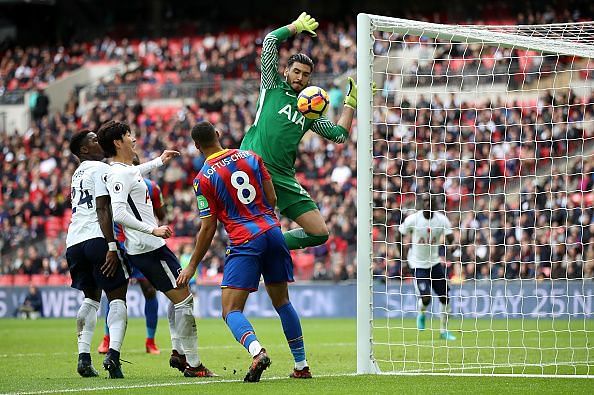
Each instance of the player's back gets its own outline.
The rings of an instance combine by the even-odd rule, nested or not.
[[[107,189],[105,185],[105,178],[110,169],[109,165],[99,161],[92,161],[88,160],[82,162],[73,174],[71,182],[71,192],[72,214],[71,222],[69,226],[66,241],[67,247],[80,243],[84,241],[103,236],[99,223],[96,210],[96,197],[108,195]]]
[[[266,199],[264,192],[263,181],[271,179],[260,158],[252,152],[233,149],[221,151],[209,157],[194,182],[200,214],[202,218],[213,215],[223,223],[228,234],[232,244],[239,244],[252,239],[262,233],[272,228],[280,225],[272,207]]]

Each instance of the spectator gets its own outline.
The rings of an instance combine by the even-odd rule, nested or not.
[[[31,285],[22,305],[17,309],[17,313],[20,318],[25,319],[36,319],[43,315],[43,308],[42,299],[41,295],[38,290],[35,286]]]
[[[332,278],[331,277],[326,268],[324,263],[321,261],[316,261],[314,265],[313,275],[312,280],[317,281],[322,281],[329,280]]]
[[[32,116],[34,121],[36,122],[40,121],[43,117],[48,115],[48,110],[50,101],[44,90],[39,85],[37,88],[37,93],[34,106],[32,110]]]

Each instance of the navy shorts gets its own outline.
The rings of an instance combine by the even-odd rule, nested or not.
[[[162,292],[166,292],[177,287],[176,280],[182,270],[178,260],[174,253],[165,245],[157,249],[146,253],[134,255],[127,254],[127,257],[131,265],[138,269],[151,284],[158,290]]]
[[[133,265],[128,262],[128,266],[130,270],[130,278],[132,278],[138,280],[146,280],[145,276]],[[125,242],[117,241],[118,245],[120,249],[120,251],[123,251],[126,258],[127,260],[126,253]]]
[[[431,289],[434,290],[438,297],[446,297],[449,291],[445,272],[442,265],[439,263],[430,268],[415,268],[414,273],[416,284],[416,289],[420,296],[431,296]]]
[[[274,283],[293,282],[293,266],[291,256],[280,228],[276,227],[265,232],[253,239],[243,244],[230,246],[227,251],[221,287],[246,290],[252,292],[258,289],[260,277],[263,276],[265,283]]]
[[[115,275],[111,277],[106,277],[101,271],[101,267],[105,262],[105,258],[108,250],[108,246],[104,238],[94,238],[66,248],[66,256],[72,280],[72,287],[80,290],[93,289],[101,289],[108,292],[128,284],[129,270],[124,260],[121,258],[121,264],[117,269]]]

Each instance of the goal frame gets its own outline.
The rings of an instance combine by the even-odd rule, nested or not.
[[[372,21],[401,22],[410,23],[410,27],[400,30],[391,26],[390,30],[376,29],[378,31],[387,31],[397,33],[404,33],[448,40],[461,41],[465,43],[481,43],[485,41],[481,34],[480,27],[446,25],[413,21],[361,13],[357,17],[357,82],[358,86],[357,125],[357,254],[357,374],[383,374],[374,358],[373,341],[373,276],[372,272],[373,246],[373,197],[372,193],[373,183],[373,97],[372,93],[373,75],[373,56]],[[532,37],[521,37],[522,41],[518,42],[518,36],[509,33],[488,31],[495,37],[502,48],[508,47],[594,59],[594,46],[571,42],[571,46],[567,47],[567,42],[559,41],[566,46],[558,46],[552,38]],[[533,374],[481,373],[469,373],[407,372],[386,372],[386,373],[404,375],[438,375],[524,377],[551,377],[594,378],[594,375]]]

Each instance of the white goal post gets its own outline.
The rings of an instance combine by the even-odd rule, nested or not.
[[[594,377],[594,224],[594,31],[594,22],[525,26],[445,25],[359,13],[357,20],[357,373],[501,375]],[[455,242],[447,247],[442,239],[435,241],[449,286],[448,302],[442,306],[434,291],[426,314],[427,326],[420,331],[417,281],[403,251],[414,244],[430,243],[399,234],[399,226],[418,206],[417,196],[424,191],[438,198],[440,211],[450,220]],[[454,340],[439,337],[449,330]],[[372,84],[378,84],[373,96]]]

